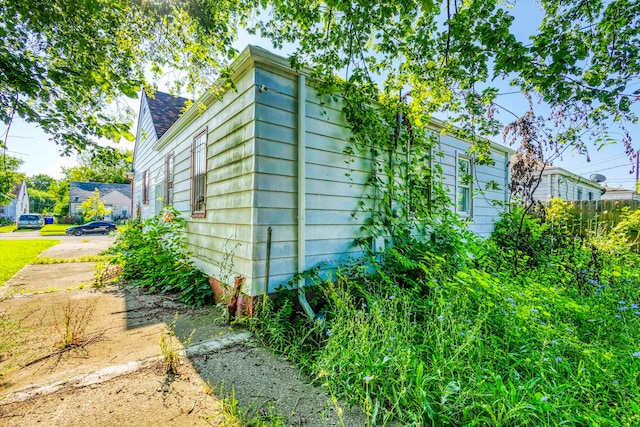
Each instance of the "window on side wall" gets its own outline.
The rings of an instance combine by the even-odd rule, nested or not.
[[[457,192],[456,199],[456,209],[459,214],[467,216],[472,216],[472,163],[470,158],[462,156],[457,156],[456,179]]]
[[[149,184],[150,186],[149,177],[149,170],[145,170],[143,174],[142,190],[142,194],[143,204],[148,205],[149,203]]]
[[[578,188],[577,191],[577,201],[582,201],[583,192],[581,188]]]
[[[165,183],[164,206],[173,205],[174,193],[174,157],[173,152],[167,155],[165,162]]]
[[[193,137],[192,152],[192,163],[191,186],[191,208],[193,217],[205,217],[206,176],[206,162],[207,132],[206,128]]]

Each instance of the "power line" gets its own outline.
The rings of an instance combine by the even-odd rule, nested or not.
[[[571,169],[572,171],[586,169],[591,168],[604,164],[610,163],[611,161],[615,161],[622,158],[612,158],[614,159],[609,159],[596,162],[585,165],[579,166]],[[631,165],[631,161],[625,164]]]

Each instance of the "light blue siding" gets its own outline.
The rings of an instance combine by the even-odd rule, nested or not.
[[[175,205],[187,219],[187,237],[196,262],[206,273],[221,279],[238,275],[245,278],[244,291],[252,295],[262,294],[265,278],[267,230],[272,228],[269,291],[287,283],[298,270],[298,220],[303,215],[306,224],[305,267],[328,272],[342,260],[360,255],[360,248],[354,246],[354,240],[361,236],[361,223],[367,214],[358,212],[358,202],[371,203],[367,196],[373,189],[365,184],[373,167],[369,152],[346,154],[350,132],[339,103],[329,97],[320,97],[312,86],[305,86],[305,162],[306,212],[298,212],[298,74],[287,67],[286,63],[256,48],[241,53],[234,78],[235,90],[229,90],[198,113],[188,112],[158,142],[148,135],[146,140],[136,144],[136,193],[138,197],[142,169],[149,168],[156,184],[162,177],[163,159],[171,151],[175,156]],[[206,218],[190,218],[191,158],[190,150],[193,136],[202,128],[208,128]],[[440,155],[433,158],[443,169],[442,179],[452,195],[456,193],[456,153],[464,153],[469,147],[468,143],[446,135],[440,135]],[[491,204],[491,199],[504,200],[504,189],[488,191],[473,201],[473,230],[485,235],[491,230],[497,211]],[[506,169],[504,151],[496,148],[493,153],[495,166],[476,166],[477,181],[473,189],[483,188],[490,179],[504,185]],[[140,127],[149,126],[149,119],[141,115]]]

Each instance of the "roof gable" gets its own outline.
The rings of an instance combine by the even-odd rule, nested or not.
[[[180,97],[175,97],[164,92],[156,91],[153,95],[153,97],[147,96],[147,103],[157,137],[159,140],[165,132],[177,121],[188,99]]]
[[[25,182],[23,179],[20,183],[15,185],[11,193],[12,194],[18,198],[25,184]]]
[[[126,204],[130,204],[130,197],[128,197],[117,190],[115,190],[100,198],[103,203],[111,205]]]
[[[71,181],[70,185],[69,202],[81,202],[92,196],[96,187],[100,193],[101,197],[103,197],[115,191],[119,192],[129,198],[131,198],[131,184],[100,183],[94,182],[85,182]]]

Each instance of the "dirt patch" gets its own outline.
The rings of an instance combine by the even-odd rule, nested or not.
[[[9,299],[0,304],[0,310],[9,313],[13,319],[21,319],[24,341],[11,357],[0,362],[0,369],[9,371],[0,389],[0,393],[7,394],[34,384],[47,384],[80,374],[88,373],[110,366],[157,356],[160,352],[159,342],[164,330],[176,317],[175,330],[178,337],[186,339],[195,328],[191,341],[195,344],[218,337],[233,330],[219,323],[219,312],[210,308],[195,309],[184,306],[170,296],[153,295],[142,292],[136,288],[113,287],[99,291],[89,288],[33,294]],[[80,343],[67,350],[60,351],[66,335],[73,332],[65,329],[64,323],[80,317],[93,308],[93,314],[77,327],[84,329],[79,333]],[[67,310],[73,310],[69,316]]]
[[[310,379],[301,374],[295,366],[285,359],[276,357],[273,353],[263,348],[244,345],[237,345],[222,352],[199,355],[191,359],[202,378],[217,389],[229,390],[233,388],[236,397],[242,407],[246,408],[249,414],[265,414],[275,410],[289,426],[319,427],[332,426],[368,426],[365,415],[356,408],[346,408],[343,402],[334,401],[328,397],[323,389],[311,384]]]
[[[367,421],[361,413],[350,411],[330,399],[322,388],[314,386],[289,362],[258,346],[233,344],[248,341],[248,332],[240,327],[230,327],[223,323],[223,311],[213,307],[189,308],[170,295],[148,294],[134,287],[114,286],[97,289],[89,286],[93,278],[94,263],[28,265],[1,288],[0,314],[20,323],[18,347],[11,353],[0,356],[0,372],[6,373],[0,384],[0,424],[9,426],[42,425],[84,426],[88,424],[110,426],[132,424],[146,426],[220,425],[224,416],[216,393],[233,394],[250,415],[279,413],[288,425],[313,427],[332,426],[365,426]],[[181,358],[180,375],[170,378],[158,366],[161,338],[171,323],[175,332],[174,342],[178,350],[190,336],[185,352]],[[72,258],[99,253],[107,243],[94,244],[70,239],[47,251],[43,256]],[[64,341],[70,330],[63,325],[77,318],[78,338],[65,348]]]
[[[3,426],[32,426],[36,425],[82,427],[89,425],[102,426],[117,426],[130,425],[153,426],[216,426],[221,424],[223,417],[220,401],[212,394],[206,391],[210,390],[190,364],[186,363],[181,368],[180,375],[173,377],[167,376],[158,365],[152,366],[124,375],[101,384],[97,384],[79,389],[68,386],[55,393],[24,401],[0,406],[0,419]]]

